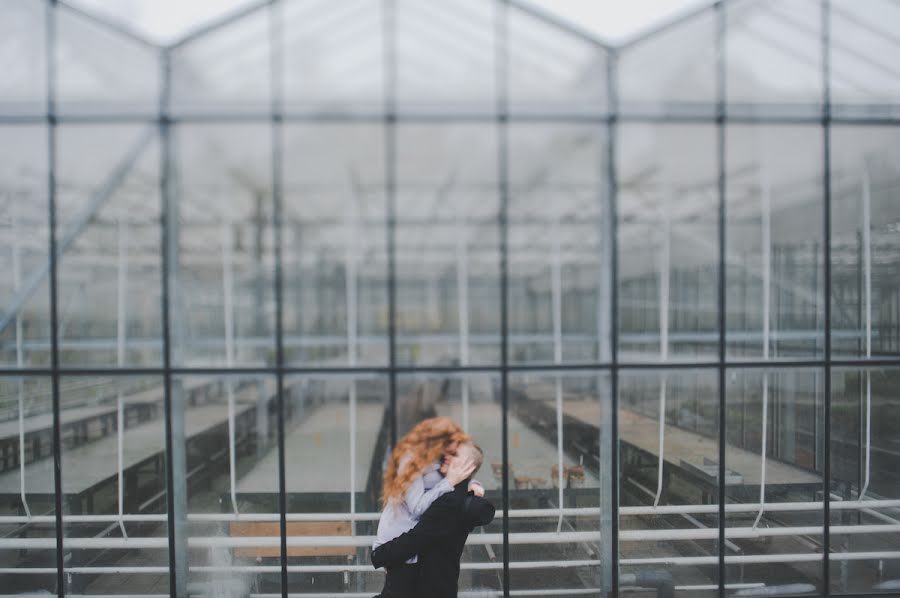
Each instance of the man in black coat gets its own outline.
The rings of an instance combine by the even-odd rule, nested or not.
[[[444,598],[457,598],[460,559],[468,536],[475,526],[486,525],[492,521],[495,510],[491,503],[468,492],[468,479],[455,486],[453,491],[440,497],[428,508],[414,528],[375,549],[372,554],[372,561],[375,568],[402,567],[413,555],[418,555],[415,589],[411,595],[391,592],[387,586],[380,596],[384,598],[421,598],[425,597]],[[454,459],[470,459],[474,461],[476,471],[483,461],[482,450],[472,442],[460,446]]]

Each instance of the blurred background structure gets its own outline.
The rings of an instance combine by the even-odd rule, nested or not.
[[[484,448],[487,462],[478,474],[499,510],[496,522],[472,535],[462,559],[461,596],[702,596],[861,595],[900,593],[900,71],[900,5],[894,0],[729,0],[708,4],[614,46],[521,0],[253,0],[164,46],[65,1],[6,0],[0,8],[0,265],[0,593],[81,596],[372,596],[383,581],[368,563],[385,455],[413,423],[439,413],[457,418]]]

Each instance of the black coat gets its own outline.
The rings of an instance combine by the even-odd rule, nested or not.
[[[468,480],[457,485],[453,491],[438,498],[425,512],[415,527],[409,531],[375,549],[372,554],[372,562],[375,567],[401,567],[411,556],[418,555],[416,597],[456,598],[457,594],[461,555],[469,533],[477,526],[491,523],[495,510],[491,503],[467,492]]]

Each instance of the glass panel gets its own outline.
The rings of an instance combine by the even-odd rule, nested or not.
[[[528,112],[546,114],[556,112],[565,114],[580,113],[603,114],[607,107],[607,52],[598,45],[575,36],[561,28],[549,25],[520,10],[514,3],[508,13],[508,60],[509,110],[514,113]]]
[[[726,160],[728,293],[726,299],[728,310],[726,338],[728,352],[731,356],[797,359],[822,355],[824,341],[823,208],[822,129],[817,126],[789,127],[788,126],[729,126],[726,133]],[[765,323],[767,308],[769,316],[767,333]],[[769,345],[764,349],[764,338],[768,335]]]
[[[397,361],[401,364],[455,364],[470,365],[497,364],[500,359],[500,322],[498,201],[497,196],[496,139],[494,129],[476,125],[411,125],[398,128],[396,205],[398,217],[396,233],[397,263]]]
[[[246,596],[251,590],[262,593],[281,593],[280,520],[277,494],[279,485],[277,432],[278,410],[276,377],[261,375],[229,376],[183,376],[173,379],[173,417],[183,417],[185,434],[186,480],[188,503],[188,533],[196,548],[188,552],[188,582],[197,594],[214,596]],[[294,413],[287,407],[284,414],[289,417]],[[242,520],[242,515],[255,515]]]
[[[154,127],[123,125],[69,125],[58,128],[57,190],[58,246],[62,254],[58,268],[58,293],[60,360],[64,366],[159,366],[162,360],[161,320],[160,225],[159,177],[157,133]]]
[[[831,144],[832,250],[832,349],[834,355],[861,357],[867,356],[878,357],[896,356],[900,350],[900,208],[900,131],[896,127],[888,128],[834,126],[832,130]]]
[[[764,585],[776,588],[772,592],[797,594],[821,592],[823,563],[821,550],[823,518],[822,505],[823,438],[824,420],[823,375],[821,369],[730,369],[726,375],[726,496],[733,509],[726,516],[728,544],[726,554],[726,584],[733,586],[734,594],[740,591],[740,584]],[[766,459],[762,459],[764,445]]]
[[[896,401],[897,389],[900,385],[900,368],[832,369],[831,452],[831,546],[832,556],[830,581],[832,593],[861,593],[897,591],[896,579],[900,578],[900,562],[896,557],[900,548],[900,535],[897,531],[897,501],[900,497],[900,449],[896,430],[900,425],[900,413]],[[886,501],[894,501],[894,508],[888,508]],[[855,501],[866,501],[863,506]]]
[[[353,364],[385,365],[388,361],[388,324],[386,203],[384,192],[383,134],[381,125],[348,124],[334,125],[292,125],[285,126],[283,247],[285,360],[289,363],[341,366]],[[348,313],[356,314],[349,322]]]
[[[717,596],[719,580],[718,559],[719,438],[718,429],[719,400],[717,372],[712,370],[643,371],[620,374],[618,423],[619,443],[619,539],[620,587],[643,586],[655,578],[655,585],[692,586],[691,596]],[[668,510],[656,511],[655,506],[669,506]]]
[[[823,96],[822,71],[821,3],[814,0],[802,0],[784,3],[773,0],[741,0],[725,4],[727,18],[725,55],[727,60],[726,87],[727,111],[729,115],[812,116],[820,113]]]
[[[890,57],[895,56],[900,49],[900,39],[896,34],[896,25],[900,20],[900,5],[890,0],[873,0],[863,3],[852,0],[833,0],[829,3],[831,8],[831,84],[832,113],[836,116],[859,117],[900,117],[900,69]]]
[[[289,571],[289,583],[292,592],[375,594],[383,585],[382,574],[371,569],[369,546],[376,531],[382,480],[382,468],[390,448],[390,417],[388,409],[388,381],[385,377],[360,376],[291,377],[286,380],[285,423],[286,479],[288,530],[288,567],[304,568],[304,572]],[[270,458],[241,481],[258,492],[271,493],[277,492],[277,478],[265,472],[271,471]],[[347,545],[321,546],[316,537],[346,537]],[[342,572],[334,569],[342,566],[363,567],[363,571]],[[352,514],[360,514],[357,521]]]
[[[665,125],[629,124],[621,126],[617,153],[619,292],[618,310],[619,326],[619,359],[623,361],[676,359],[689,360],[713,360],[718,352],[717,285],[718,271],[718,198],[715,128],[710,125]]]
[[[618,62],[618,97],[621,111],[625,114],[715,115],[716,90],[715,78],[716,16],[714,10],[707,9],[683,21],[658,31],[621,51]]]
[[[5,377],[0,377],[0,456],[0,513],[5,519],[0,525],[0,532],[6,543],[0,553],[0,566],[3,570],[3,592],[10,594],[55,594],[57,589],[55,503],[52,446],[52,381],[46,377]]]
[[[415,0],[398,0],[394,3],[396,7],[397,89],[397,101],[399,110],[411,112],[424,109],[437,108],[456,112],[493,111],[495,79],[494,5],[476,0],[460,0],[450,3],[419,2]]]
[[[171,56],[171,114],[199,114],[215,112],[238,113],[256,112],[268,114],[270,110],[270,22],[268,4],[246,16],[205,34],[173,50]]]
[[[6,366],[50,366],[49,268],[47,194],[47,129],[42,126],[2,126],[0,132],[0,236],[0,269],[7,274],[0,278],[0,301],[2,317],[0,328],[0,363]]]
[[[569,125],[515,125],[510,128],[510,176],[509,239],[510,255],[509,324],[510,332],[509,353],[511,362],[585,362],[609,359],[611,281],[608,275],[610,267],[604,205],[606,185],[601,169],[605,152],[603,129]]]
[[[511,572],[512,590],[550,590],[564,594],[567,589],[578,595],[592,589],[598,595],[611,584],[611,480],[611,398],[608,374],[559,373],[535,372],[518,374],[510,378],[509,452],[510,458],[510,496],[512,505],[510,561],[518,564]],[[537,539],[523,544],[515,540],[516,536],[525,533],[538,535]],[[523,509],[545,509],[544,514],[524,516]]]
[[[471,375],[450,374],[442,376],[398,376],[397,407],[398,437],[402,438],[415,424],[424,419],[437,416],[449,417],[460,425],[483,450],[484,464],[473,476],[485,487],[485,496],[499,512],[504,508],[502,500],[502,411],[498,394],[500,380],[494,375]],[[501,571],[503,558],[502,535],[502,518],[497,516],[491,524],[474,530],[469,536],[468,543],[462,554],[459,592],[473,591],[482,592],[502,591]],[[511,444],[509,456],[511,467],[516,463],[524,463],[522,457],[525,446]],[[532,456],[546,443],[533,446],[529,442],[528,451]],[[511,434],[525,427],[509,422]]]
[[[4,78],[3,85],[0,89],[0,114],[6,115],[41,114],[46,112],[46,77],[47,70],[45,28],[47,4],[30,0],[8,0],[3,5],[4,16],[0,23],[0,39],[4,40],[0,53],[0,61],[4,66]]]
[[[326,0],[304,0],[296,2],[283,3],[276,12],[283,15],[284,75],[287,110],[301,112],[335,111],[346,112],[381,109],[383,105],[383,27],[382,4],[365,0],[347,0],[337,3]]]
[[[60,381],[61,459],[64,542],[68,557],[65,562],[66,594],[139,595],[169,593],[169,561],[167,531],[164,384],[160,377],[86,377],[63,377]],[[47,478],[53,480],[53,458],[47,458],[34,465],[35,469],[42,468]],[[99,567],[115,567],[116,571],[104,570],[99,574],[91,570]]]
[[[156,115],[159,103],[160,55],[157,49],[131,39],[107,26],[92,21],[60,4],[57,12],[57,67],[57,111],[61,114],[107,114]]]
[[[230,365],[275,363],[273,288],[273,257],[270,126],[266,125],[200,125],[180,126],[174,129],[177,161],[177,194],[170,208],[170,216],[177,219],[177,226],[168,232],[177,242],[177,251],[170,257],[177,266],[178,283],[172,291],[172,344],[184,364],[209,364]]]

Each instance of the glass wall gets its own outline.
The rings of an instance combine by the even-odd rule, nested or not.
[[[900,73],[890,60],[900,49],[895,2],[729,0],[705,6],[614,47],[525,3],[469,0],[447,3],[299,0],[253,3],[164,47],[60,0],[8,0],[0,24],[0,57],[9,68],[0,91],[0,339],[0,594],[261,597],[375,595],[385,580],[370,564],[387,458],[398,439],[426,417],[449,416],[469,431],[486,456],[476,476],[499,511],[493,523],[472,533],[460,559],[462,596],[746,596],[891,594],[900,591],[900,500],[897,392],[900,360]]]

